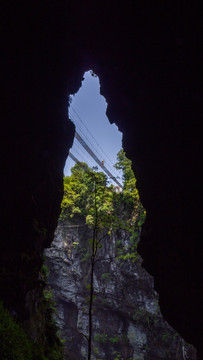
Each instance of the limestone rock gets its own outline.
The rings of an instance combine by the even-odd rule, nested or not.
[[[127,232],[123,231],[113,235],[111,242],[108,235],[104,237],[95,268],[94,281],[94,293],[95,297],[93,319],[93,359],[116,360],[114,359],[133,360],[196,360],[196,352],[194,348],[183,340],[179,335],[164,319],[160,311],[158,295],[154,289],[153,277],[149,275],[142,266],[142,260],[139,254],[135,262],[130,259],[117,259],[118,248],[130,246],[130,238]],[[66,342],[65,347],[67,360],[87,360],[87,341],[84,337],[88,335],[88,300],[89,292],[88,288],[90,271],[87,249],[88,240],[91,236],[90,230],[83,224],[74,225],[65,221],[59,221],[52,247],[45,251],[49,273],[48,282],[53,291],[57,310],[56,321]]]

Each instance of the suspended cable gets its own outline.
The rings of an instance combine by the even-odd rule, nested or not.
[[[80,163],[82,162],[78,160],[75,155],[74,156],[70,150],[69,153],[69,157],[76,163]]]
[[[74,161],[77,163],[81,162],[69,151],[69,157]]]
[[[78,143],[84,147],[83,143],[80,141],[80,137],[82,139],[88,148],[88,153],[102,169],[102,171],[105,167],[106,170],[104,170],[107,174],[108,172],[108,176],[115,181],[114,179],[116,179],[115,173],[114,175],[111,174],[113,173],[109,171],[106,167],[107,166],[104,166],[104,162],[99,159],[98,158],[93,151],[86,143],[84,139],[79,135],[77,131],[76,131],[75,135],[75,139],[79,142],[77,143],[74,142],[74,144],[78,144]],[[84,155],[84,151],[82,154]],[[96,164],[92,165],[95,166],[95,165]],[[82,155],[81,157],[83,157]]]
[[[93,158],[101,168],[104,172],[106,172],[109,177],[119,186],[122,188],[124,187],[119,183],[119,182],[110,172],[98,158],[89,147],[77,132],[76,130],[75,135],[76,139],[79,141],[84,148]]]
[[[95,165],[95,163],[91,156],[85,156],[85,152],[82,150],[81,145],[77,140],[78,139],[74,139],[78,142],[74,142],[74,146],[71,150],[75,152],[79,155],[79,158],[83,160],[83,162],[87,163],[90,167],[94,167]],[[81,154],[82,152],[82,156]]]
[[[87,157],[85,160],[84,158],[78,151],[79,148],[79,151],[81,151],[80,147],[77,144],[77,146],[78,149],[75,149],[75,145],[73,150],[73,146],[70,152],[69,150],[69,155],[72,160],[76,162],[76,163],[81,162],[81,160],[77,160],[79,159],[75,156],[75,154],[73,153],[76,152],[78,155],[80,159],[82,157],[85,163],[89,164],[89,163],[93,164],[93,166],[94,168],[96,164],[96,160],[94,164],[92,161],[93,160],[91,156],[90,157],[87,161]],[[108,176],[107,177],[111,179],[115,182],[117,182],[116,179],[108,174]],[[102,168],[102,171],[108,173],[105,170],[105,169]],[[84,152],[81,153],[84,155]],[[76,144],[75,142],[74,145]],[[74,150],[74,152],[72,151]]]
[[[70,105],[72,109],[85,128],[93,139],[97,145],[103,153],[113,166],[114,166],[114,165],[108,156],[102,148],[98,143],[94,136],[91,133],[87,127],[84,122],[78,114],[72,105]]]
[[[96,151],[100,158],[101,159],[103,159],[102,155],[99,153],[95,147],[90,141],[86,135],[77,123],[76,127],[77,125],[77,129],[78,127],[83,137],[85,137],[90,145],[89,146],[92,151],[93,151],[93,149]],[[112,172],[114,175],[114,177],[116,177],[115,175],[115,169],[111,167],[111,166],[107,161],[108,166],[111,170],[111,174]],[[74,121],[76,122],[74,118],[73,116]],[[100,160],[101,162],[103,161],[101,160]],[[91,148],[92,146],[92,150]]]
[[[103,157],[101,155],[95,147],[90,141],[87,136],[84,132],[77,123],[77,126],[81,132],[82,134],[86,139],[92,147],[97,153],[100,157],[101,158]]]

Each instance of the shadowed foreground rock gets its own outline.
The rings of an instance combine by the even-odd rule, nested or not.
[[[159,293],[160,305],[164,318],[186,339],[197,348],[199,359],[203,359],[202,328],[202,210],[202,140],[200,116],[202,107],[201,96],[201,77],[202,63],[200,55],[201,13],[196,2],[172,2],[163,1],[159,4],[149,1],[138,0],[120,1],[70,1],[31,1],[3,1],[1,11],[1,82],[1,152],[1,231],[0,264],[0,296],[6,307],[24,323],[29,322],[32,315],[26,309],[27,294],[39,287],[38,279],[42,261],[41,254],[51,243],[59,214],[63,188],[62,181],[64,164],[74,136],[74,130],[67,118],[68,95],[78,91],[84,71],[91,69],[100,77],[101,91],[108,103],[107,113],[110,121],[115,122],[123,133],[123,144],[127,155],[132,161],[142,202],[148,213],[145,232],[139,250],[143,259],[143,265],[154,278],[155,289]],[[29,306],[34,309],[36,304],[34,299]]]

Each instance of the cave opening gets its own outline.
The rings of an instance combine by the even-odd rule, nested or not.
[[[108,118],[117,124],[124,134],[124,148],[136,168],[140,193],[149,213],[147,218],[149,231],[141,243],[140,251],[144,259],[144,266],[155,278],[155,288],[160,295],[162,310],[169,323],[179,331],[185,339],[202,349],[201,326],[201,278],[202,274],[201,207],[201,148],[199,119],[200,111],[200,26],[199,12],[196,3],[186,6],[179,3],[169,6],[164,3],[157,7],[152,3],[148,6],[143,1],[125,3],[111,2],[46,2],[39,7],[35,2],[13,6],[8,3],[3,7],[2,40],[3,51],[2,94],[1,168],[2,172],[1,221],[1,258],[0,279],[1,297],[10,311],[20,317],[25,325],[30,324],[30,338],[38,339],[43,348],[48,334],[44,325],[48,319],[39,316],[41,285],[38,272],[41,266],[43,249],[50,246],[59,214],[62,191],[64,161],[73,138],[73,125],[67,123],[67,95],[77,91],[84,70],[91,64],[98,73],[102,84],[102,91],[108,102]],[[135,335],[143,342],[144,337],[138,314],[134,314],[133,326],[136,320],[137,330],[129,328],[130,340]],[[69,268],[73,266],[67,250],[55,265],[64,269],[64,283],[68,278],[65,264],[67,260]],[[103,278],[107,291],[111,283],[110,277],[106,274]],[[152,349],[149,359],[165,358],[162,354],[154,354]],[[189,350],[185,350],[184,359],[192,359]],[[69,302],[70,311],[77,312],[72,304],[74,297]],[[10,337],[6,336],[9,350],[13,342]],[[54,341],[51,333],[47,347]],[[118,305],[118,310],[123,312],[122,301]],[[147,314],[147,325],[153,319]],[[72,278],[77,282],[77,271]],[[105,342],[105,336],[96,339]],[[118,334],[112,337],[116,343]],[[56,274],[56,283],[61,284]],[[68,286],[73,288],[74,280]],[[60,311],[63,317],[63,303]],[[75,327],[75,323],[71,321],[71,326]],[[182,353],[177,358],[182,359]]]
[[[104,97],[100,93],[100,85],[99,78],[91,69],[84,74],[82,85],[76,94],[70,96],[69,117],[75,126],[75,135],[73,145],[69,153],[64,169],[64,175],[68,177],[71,173],[71,167],[78,161],[87,163],[88,166],[93,167],[99,167],[97,171],[104,171],[108,178],[109,182],[115,185],[122,183],[122,175],[121,171],[115,169],[114,165],[117,160],[117,154],[122,147],[122,134],[116,125],[110,123],[106,115],[107,103]],[[106,169],[109,171],[106,173]],[[117,184],[115,181],[117,178]]]
[[[196,360],[196,354],[195,349],[184,341],[175,329],[171,328],[162,316],[159,305],[159,295],[154,291],[154,279],[142,266],[142,259],[137,251],[137,245],[140,240],[141,228],[144,222],[146,212],[139,200],[134,174],[131,168],[131,161],[124,158],[124,163],[127,168],[127,177],[121,185],[121,191],[116,192],[115,179],[120,183],[123,172],[117,172],[113,165],[116,161],[116,155],[122,147],[122,135],[118,130],[116,125],[111,125],[105,114],[107,106],[105,99],[100,95],[100,88],[99,79],[93,71],[89,71],[84,74],[83,83],[77,94],[70,96],[69,117],[75,125],[75,138],[64,169],[64,196],[61,206],[62,211],[51,248],[45,251],[47,265],[49,270],[48,283],[53,292],[56,303],[56,321],[65,342],[65,358],[86,360],[99,358],[112,360],[116,358],[135,359],[145,359],[158,358],[162,360],[186,359],[186,353],[190,353],[190,360]],[[103,175],[104,166],[108,169],[110,186],[105,183]],[[85,172],[89,172],[90,177],[84,176]],[[75,168],[74,173],[70,169]]]

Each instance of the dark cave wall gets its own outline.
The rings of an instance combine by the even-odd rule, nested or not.
[[[135,8],[134,1],[128,1],[124,7],[122,3],[103,1],[101,5],[90,1],[84,3],[79,1],[43,2],[4,4],[2,8],[2,25],[1,100],[2,104],[1,141],[2,196],[1,239],[1,295],[10,307],[22,312],[23,317],[26,292],[37,285],[37,272],[41,264],[40,255],[45,247],[51,242],[56,224],[62,195],[62,175],[64,163],[73,139],[74,128],[67,120],[68,95],[76,92],[80,86],[83,72],[91,68],[98,74],[101,84],[101,91],[108,103],[107,114],[111,122],[115,122],[124,134],[123,144],[128,156],[132,160],[142,201],[147,210],[148,215],[139,250],[144,259],[144,266],[155,278],[155,288],[159,292],[162,311],[169,323],[187,340],[200,349],[201,293],[200,285],[201,265],[201,228],[200,129],[198,124],[200,99],[199,20],[199,9],[189,3],[175,6],[164,4],[160,7],[151,6],[146,2],[138,1]],[[30,261],[23,254],[29,255]]]

